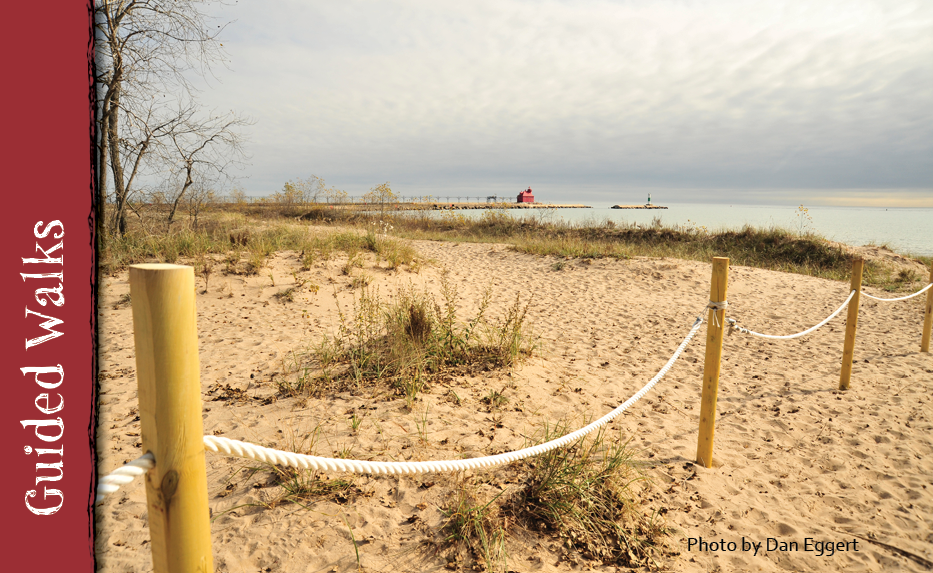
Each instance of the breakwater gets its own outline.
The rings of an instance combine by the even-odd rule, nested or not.
[[[667,209],[669,207],[650,204],[645,204],[643,205],[614,205],[610,208],[615,209]]]

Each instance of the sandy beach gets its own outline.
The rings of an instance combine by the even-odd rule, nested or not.
[[[441,272],[446,268],[465,315],[477,308],[488,285],[493,289],[492,314],[501,313],[519,295],[531,302],[528,321],[539,343],[534,355],[513,370],[474,370],[430,386],[409,409],[402,397],[348,392],[316,398],[282,397],[274,380],[287,374],[293,356],[333,334],[339,323],[338,306],[348,313],[358,292],[336,258],[301,272],[297,252],[276,252],[256,276],[212,274],[207,287],[197,278],[198,329],[205,433],[324,456],[380,460],[438,460],[493,454],[523,447],[542,426],[564,420],[572,430],[610,411],[644,385],[666,362],[708,302],[711,264],[673,259],[569,260],[558,270],[557,259],[517,253],[499,244],[415,242],[414,246],[429,262],[418,273],[366,265],[372,288],[385,298],[410,285],[439,293]],[[929,571],[933,564],[933,356],[919,353],[924,295],[904,302],[884,303],[862,298],[851,390],[838,392],[845,314],[809,336],[789,341],[765,340],[735,333],[724,340],[713,469],[695,465],[705,326],[664,380],[609,427],[628,439],[649,480],[636,485],[646,513],[655,512],[672,531],[660,570],[679,572],[746,571]],[[269,471],[249,472],[257,463],[206,453],[215,571],[232,573],[356,571],[381,571],[466,571],[478,565],[438,549],[443,504],[461,475],[433,474],[412,477],[356,476],[350,499],[269,506],[281,487],[267,484]],[[97,449],[101,476],[141,455],[128,272],[103,280],[100,297],[100,393]],[[730,267],[728,316],[747,328],[774,334],[796,333],[824,319],[847,298],[849,283],[744,267]],[[138,480],[97,505],[96,552],[99,572],[152,571],[144,487]],[[507,545],[509,572],[624,571],[563,550],[561,540],[542,532],[515,529]],[[509,488],[496,468],[470,474],[492,492]],[[318,292],[300,288],[290,303],[273,297],[298,279],[321,286]],[[509,400],[494,413],[481,401],[494,390]],[[834,551],[816,552],[814,542],[832,542]],[[917,262],[916,272],[925,279],[930,272]],[[743,550],[743,543],[761,543],[760,549]],[[876,296],[895,296],[867,287]]]

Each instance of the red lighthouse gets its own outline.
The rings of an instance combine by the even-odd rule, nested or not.
[[[517,203],[534,203],[534,197],[532,193],[532,190],[529,186],[529,188],[519,193],[517,197]]]

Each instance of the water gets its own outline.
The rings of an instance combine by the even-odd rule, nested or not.
[[[667,204],[667,210],[613,210],[610,204],[594,204],[592,209],[514,210],[509,212],[517,217],[532,216],[554,221],[563,220],[574,224],[603,222],[607,219],[618,222],[633,222],[648,226],[658,216],[665,226],[704,226],[711,231],[740,228],[745,224],[762,228],[778,227],[794,231],[810,230],[830,240],[857,246],[869,244],[886,245],[897,252],[914,255],[933,256],[933,208],[809,207],[806,214],[801,214],[796,207],[755,205],[677,204]],[[483,210],[465,210],[457,212],[469,217],[482,216]]]

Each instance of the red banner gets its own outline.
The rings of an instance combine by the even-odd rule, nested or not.
[[[7,270],[2,305],[3,378],[6,391],[0,403],[0,418],[4,428],[2,485],[5,522],[3,571],[94,572],[93,511],[95,472],[94,440],[95,430],[95,254],[92,240],[94,103],[91,79],[92,52],[92,2],[44,3],[15,2],[5,5],[2,41],[5,46],[3,178],[5,203],[9,213],[1,226]]]

